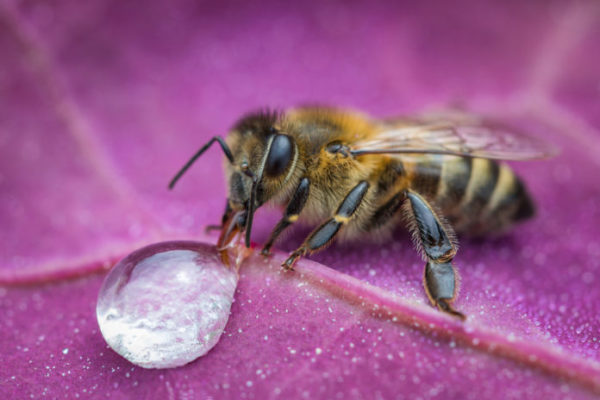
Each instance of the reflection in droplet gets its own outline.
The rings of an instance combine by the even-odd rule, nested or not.
[[[131,362],[144,368],[164,368],[181,366],[207,353],[218,341],[227,322],[238,278],[236,269],[224,265],[216,249],[210,245],[192,242],[165,242],[152,245],[136,251],[119,262],[108,274],[100,291],[96,311],[101,332],[110,347]]]

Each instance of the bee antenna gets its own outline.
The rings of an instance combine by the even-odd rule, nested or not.
[[[211,139],[201,148],[195,153],[192,157],[179,171],[170,182],[168,186],[169,189],[173,189],[173,188],[176,183],[181,177],[193,164],[216,140],[219,143],[225,155],[232,164],[234,161],[233,156],[228,146],[220,136],[216,136]]]

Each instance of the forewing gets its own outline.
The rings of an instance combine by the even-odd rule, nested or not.
[[[351,146],[353,155],[357,156],[367,154],[420,154],[424,153],[443,154],[491,159],[514,160],[526,160],[547,158],[556,154],[557,150],[543,141],[530,137],[500,123],[488,121],[475,117],[462,114],[390,121],[383,124],[380,132],[370,138],[356,142]]]

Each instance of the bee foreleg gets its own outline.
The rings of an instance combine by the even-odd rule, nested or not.
[[[205,233],[209,233],[213,231],[221,230],[223,229],[223,225],[222,225],[210,224],[212,225],[207,225],[205,228]]]
[[[334,216],[315,229],[298,249],[294,251],[282,265],[285,269],[292,269],[298,258],[304,255],[308,252],[315,252],[324,248],[330,243],[343,225],[348,223],[360,205],[369,187],[368,181],[361,181],[347,194],[337,210]]]
[[[310,183],[309,179],[305,177],[306,178],[302,178],[291,199],[289,202],[282,218],[278,223],[272,232],[267,242],[262,249],[261,254],[266,255],[270,254],[270,249],[280,234],[288,227],[298,219],[300,213],[304,207],[308,198],[310,190]]]
[[[224,212],[221,220],[221,224],[219,225],[214,224],[206,226],[205,228],[205,232],[208,233],[215,230],[220,230],[224,228],[226,222],[229,218],[233,210],[232,209],[229,202],[229,199],[227,199]]]
[[[452,229],[439,217],[429,203],[418,194],[412,191],[407,191],[408,199],[406,213],[408,219],[409,227],[413,233],[416,244],[422,251],[427,260],[424,276],[424,286],[427,294],[432,304],[442,311],[464,319],[464,315],[454,309],[451,305],[457,293],[457,281],[458,275],[451,262],[456,253],[456,246]]]

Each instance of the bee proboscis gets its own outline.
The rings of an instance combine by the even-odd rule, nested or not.
[[[228,196],[221,227],[221,238],[230,237],[234,231],[245,231],[246,246],[250,245],[253,216],[257,208],[268,202],[284,206],[283,216],[272,232],[262,251],[266,256],[280,234],[296,221],[318,225],[297,250],[291,253],[282,266],[291,270],[299,257],[325,248],[336,236],[352,239],[368,236],[386,237],[400,221],[405,221],[425,261],[424,286],[431,303],[442,311],[464,319],[463,314],[453,308],[452,303],[456,297],[458,275],[452,263],[457,250],[454,230],[477,235],[504,231],[516,222],[534,215],[534,207],[523,183],[508,166],[496,160],[524,160],[546,158],[554,154],[552,147],[497,124],[465,113],[443,113],[391,119],[375,119],[358,112],[322,107],[301,107],[282,112],[260,112],[247,115],[236,123],[225,139],[215,136],[195,154],[170,183],[171,188],[186,170],[215,142],[219,143],[225,155]]]

